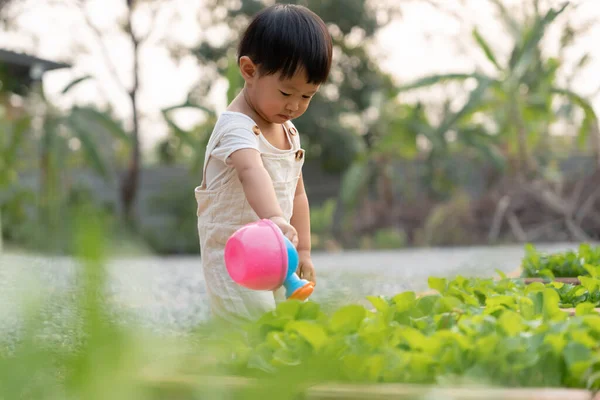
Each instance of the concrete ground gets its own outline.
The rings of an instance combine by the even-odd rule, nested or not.
[[[318,276],[318,283],[311,299],[331,307],[346,303],[363,301],[366,295],[393,295],[406,290],[422,291],[426,289],[428,276],[451,277],[458,275],[469,276],[494,276],[497,269],[507,273],[517,269],[524,254],[524,246],[501,246],[494,247],[409,249],[396,251],[372,252],[316,253],[313,257]],[[116,310],[115,315],[131,317],[154,329],[171,332],[189,329],[207,318],[206,294],[199,257],[136,257],[110,260],[109,297]],[[53,258],[13,253],[0,254],[0,337],[18,334],[23,307],[20,300],[36,295],[46,309],[48,334],[65,323],[72,314],[72,301],[76,284],[76,262],[68,258]],[[575,248],[576,244],[537,245],[540,250],[552,252]]]

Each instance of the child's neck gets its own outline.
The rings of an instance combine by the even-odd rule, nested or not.
[[[252,105],[251,102],[247,96],[247,93],[245,89],[243,89],[230,104],[227,108],[228,111],[240,112],[248,116],[255,121],[261,130],[269,131],[275,129],[281,125],[268,121],[261,116]]]

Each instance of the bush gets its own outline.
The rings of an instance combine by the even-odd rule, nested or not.
[[[168,187],[158,196],[149,199],[149,209],[152,214],[162,216],[161,218],[151,217],[147,218],[148,222],[142,228],[142,236],[154,252],[161,254],[199,254],[200,249],[197,230],[196,203],[193,194],[193,190],[186,186],[174,185],[174,187]]]
[[[374,244],[376,249],[397,249],[402,248],[406,246],[407,240],[406,234],[402,230],[394,229],[383,229],[376,232],[374,236]]]
[[[381,229],[375,232],[375,234],[368,236],[364,236],[361,240],[360,248],[364,250],[391,250],[404,248],[407,244],[407,237],[404,231],[393,228],[387,228],[385,229]]]
[[[448,202],[439,205],[434,208],[428,216],[418,241],[423,245],[428,246],[441,246],[464,245],[475,243],[480,240],[473,231],[474,219],[471,210],[471,201],[469,195],[463,192],[457,192]]]
[[[311,236],[312,245],[313,249],[321,250],[326,249],[332,246],[334,242],[334,239],[332,233],[332,229],[334,213],[336,208],[336,199],[328,199],[319,207],[312,207],[310,212]]]
[[[31,221],[31,215],[27,211],[33,207],[35,199],[34,193],[28,190],[16,188],[13,190],[6,190],[5,195],[0,200],[1,235],[7,244],[21,246],[25,245],[28,240],[28,228]]]

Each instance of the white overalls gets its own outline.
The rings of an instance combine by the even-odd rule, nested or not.
[[[204,164],[202,185],[195,189],[195,196],[197,204],[198,229],[204,278],[213,316],[231,323],[238,324],[253,320],[274,309],[277,302],[285,300],[283,286],[274,292],[250,290],[239,285],[231,279],[224,264],[224,249],[227,240],[236,230],[247,224],[259,219],[247,201],[243,188],[233,167],[228,171],[223,184],[214,190],[206,189],[206,170],[210,155],[226,131],[222,130],[211,137],[207,146]],[[262,161],[272,180],[277,198],[285,218],[289,222],[292,216],[296,188],[304,161],[304,151],[301,147],[297,129],[290,123],[284,127],[292,149],[277,154],[261,153]],[[239,122],[246,128],[254,132],[257,140],[261,140],[273,148],[250,118],[245,122]]]

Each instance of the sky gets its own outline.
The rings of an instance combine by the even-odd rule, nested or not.
[[[488,0],[456,0],[438,1],[448,8],[441,11],[420,0],[405,1],[401,17],[379,31],[373,51],[384,70],[389,71],[400,84],[428,74],[447,72],[471,72],[475,66],[492,73],[494,68],[477,50],[471,38],[471,30],[476,26],[492,45],[506,55],[511,44]],[[45,75],[44,84],[47,96],[61,107],[90,103],[102,106],[110,102],[119,118],[128,121],[131,115],[130,104],[125,93],[108,68],[99,42],[87,26],[79,10],[59,5],[70,1],[51,0],[53,6],[43,5],[37,4],[26,9],[15,22],[20,28],[12,32],[0,32],[0,47],[58,61],[66,61],[72,64],[73,68],[50,72]],[[141,52],[141,87],[138,100],[143,117],[141,128],[144,150],[150,150],[168,132],[160,113],[162,108],[182,103],[202,72],[195,58],[188,56],[174,61],[164,46],[165,42],[186,47],[193,46],[205,34],[218,38],[219,32],[206,32],[197,22],[202,16],[202,0],[170,0],[158,15],[151,38]],[[116,27],[115,22],[123,18],[125,10],[124,0],[91,0],[87,10],[91,20],[103,34],[108,56],[116,66],[116,74],[126,87],[131,84],[132,57],[128,40]],[[581,38],[566,56],[571,64],[587,51],[591,53],[592,61],[573,83],[575,89],[584,95],[590,95],[600,89],[600,48],[596,47],[600,40],[600,24],[596,24],[585,37]],[[594,18],[600,22],[600,0],[581,0],[571,2],[579,6],[570,19],[575,26]],[[544,49],[549,56],[558,52],[558,37],[564,18],[549,33]],[[201,119],[201,113],[189,110],[179,112],[176,117],[181,126],[190,127]],[[135,14],[134,24],[142,34],[147,31],[150,19],[146,8]],[[66,95],[60,93],[73,78],[92,74],[96,79],[87,81]],[[211,97],[218,110],[223,110],[225,83],[220,83]],[[419,94],[434,100],[442,95],[438,90]],[[600,113],[600,96],[594,96],[593,102],[596,112]],[[520,4],[522,0],[504,0],[505,4]],[[414,100],[414,95],[403,98],[406,102]]]

